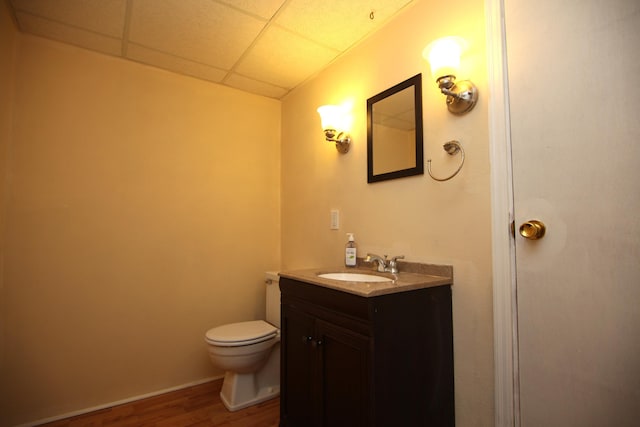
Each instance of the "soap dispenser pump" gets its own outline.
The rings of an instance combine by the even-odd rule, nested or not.
[[[346,243],[345,250],[345,267],[356,267],[356,262],[357,250],[355,241],[353,233],[347,233],[348,238],[348,242]]]

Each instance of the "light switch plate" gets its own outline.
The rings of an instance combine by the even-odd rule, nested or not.
[[[338,230],[339,228],[339,210],[335,209],[334,209],[330,211],[330,229],[334,230]]]

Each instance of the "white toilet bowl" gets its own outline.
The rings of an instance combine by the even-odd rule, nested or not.
[[[218,368],[225,370],[225,376],[220,396],[223,403],[229,411],[236,411],[276,397],[280,394],[280,330],[274,325],[263,320],[250,321],[228,324],[213,328],[206,332],[205,339],[211,361]],[[279,299],[278,276],[274,273],[267,273],[267,306],[272,305],[272,310],[267,310],[267,319],[279,326]]]

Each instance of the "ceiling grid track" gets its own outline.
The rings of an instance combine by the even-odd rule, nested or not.
[[[131,18],[133,3],[134,0],[126,0],[126,6],[124,20],[122,39],[122,43],[121,54],[123,58],[127,58],[127,54],[129,41],[129,37]]]

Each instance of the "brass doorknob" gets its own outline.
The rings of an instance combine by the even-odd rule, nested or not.
[[[519,229],[520,235],[525,238],[531,240],[536,240],[541,238],[545,235],[546,227],[541,221],[537,220],[529,220],[521,225]]]

